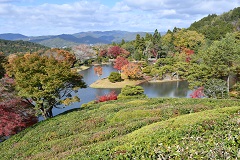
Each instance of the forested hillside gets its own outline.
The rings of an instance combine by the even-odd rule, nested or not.
[[[209,15],[196,22],[193,23],[189,28],[189,30],[197,31],[197,32],[201,33],[207,38],[211,40],[219,40],[224,37],[225,37],[226,33],[237,31],[240,31],[240,7],[238,7],[228,12],[218,16],[215,14]]]
[[[34,43],[20,40],[18,41],[14,41],[4,40],[0,39],[0,52],[2,52],[6,55],[12,54],[15,53],[19,53],[23,52],[21,53],[31,52],[29,53],[35,52],[41,50],[46,50],[50,48],[39,44]]]

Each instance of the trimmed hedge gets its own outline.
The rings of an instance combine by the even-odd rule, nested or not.
[[[124,80],[121,78],[121,74],[117,72],[111,72],[111,73],[108,78],[110,82],[115,83],[116,82],[120,82]]]
[[[0,159],[8,160],[15,159],[116,159],[207,159],[239,159],[240,138],[239,135],[239,121],[240,101],[236,100],[198,99],[176,98],[145,98],[143,99],[127,99],[97,103],[90,102],[79,109],[62,114],[48,120],[39,123],[23,131],[0,144]]]

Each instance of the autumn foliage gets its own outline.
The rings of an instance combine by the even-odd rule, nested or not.
[[[185,61],[189,63],[191,61],[191,57],[194,53],[194,50],[188,49],[189,48],[184,48],[183,53],[185,53],[186,58]]]
[[[204,94],[204,87],[200,87],[198,88],[191,93],[190,96],[192,98],[203,98]]]
[[[15,134],[20,131],[27,127],[28,127],[34,124],[38,121],[36,116],[32,109],[29,107],[29,103],[21,98],[17,97],[13,87],[14,83],[15,83],[13,79],[8,77],[6,74],[5,77],[0,80],[0,114],[0,137],[7,136]]]
[[[101,57],[106,57],[107,56],[107,52],[109,52],[105,49],[101,49],[103,50],[100,50],[99,55]]]
[[[115,63],[114,64],[114,68],[118,70],[118,71],[122,71],[121,70],[123,66],[128,64],[129,62],[126,58],[118,56],[116,59]]]
[[[102,68],[101,66],[95,66],[94,68],[94,72],[97,76],[98,74],[99,79],[103,73]]]
[[[108,94],[106,94],[102,96],[98,96],[96,101],[97,103],[102,102],[113,100],[117,100],[117,94],[113,91]]]
[[[73,64],[76,60],[76,57],[68,51],[62,49],[54,48],[55,49],[46,50],[48,51],[44,52],[44,55],[50,57],[54,57],[57,61],[62,62],[67,62],[71,64],[72,66]]]
[[[131,62],[132,63],[128,63],[128,64],[123,66],[122,69],[122,76],[123,74],[122,78],[127,79],[125,78],[130,79],[140,79],[142,77],[142,73],[141,69],[139,65]]]
[[[16,99],[5,100],[7,101],[0,102],[0,137],[3,136],[7,136],[15,134],[24,129],[34,124],[38,121],[36,117],[31,111],[28,107],[28,103],[24,102],[23,100],[19,98],[14,98]]]
[[[119,56],[126,57],[128,57],[130,54],[131,53],[122,48],[118,46],[112,46],[114,47],[110,47],[108,50],[108,51],[107,55],[111,58],[115,58]]]

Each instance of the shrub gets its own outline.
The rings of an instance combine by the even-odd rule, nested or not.
[[[80,107],[83,109],[85,108],[89,108],[93,106],[96,102],[94,101],[90,101],[90,102],[82,104]]]
[[[111,73],[108,78],[110,82],[114,83],[117,82],[121,82],[122,81],[121,74],[117,72],[111,72]]]
[[[143,73],[150,74],[152,67],[151,66],[147,66],[143,68],[142,71]]]
[[[118,97],[119,98],[131,98],[135,97],[133,98],[140,97],[138,98],[142,97],[146,97],[145,93],[144,95],[144,91],[143,87],[139,86],[133,86],[127,85],[123,88],[122,88],[121,92]]]
[[[199,88],[193,91],[190,95],[191,98],[203,98],[204,96],[203,90],[204,92],[204,87],[199,87]]]
[[[108,94],[101,96],[97,97],[96,103],[97,101],[97,103],[102,102],[113,100],[117,100],[117,94],[113,91]]]
[[[230,94],[232,98],[233,97],[239,99],[240,99],[240,83],[239,82],[235,84],[231,90]]]

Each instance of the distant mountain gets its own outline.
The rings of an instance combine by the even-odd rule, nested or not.
[[[21,40],[28,41],[41,44],[42,45],[49,47],[59,47],[57,48],[65,47],[69,47],[80,44],[99,44],[97,43],[104,44],[110,44],[114,42],[118,43],[119,41],[120,43],[123,38],[125,41],[131,41],[135,39],[137,34],[140,34],[141,36],[145,36],[147,32],[137,32],[117,31],[91,31],[87,32],[81,32],[73,34],[50,35],[48,36],[38,36],[30,37],[19,34],[14,34],[10,33],[4,34],[0,34],[0,39],[11,40]]]
[[[77,38],[81,38],[87,36],[91,36],[93,37],[102,39],[107,40],[111,43],[114,42],[121,42],[122,38],[123,39],[126,41],[131,41],[135,39],[137,34],[140,34],[141,36],[145,36],[147,32],[133,32],[121,31],[116,30],[112,31],[96,31],[82,32],[74,34],[74,36],[79,37]]]
[[[9,40],[20,40],[28,38],[28,37],[21,34],[6,33],[4,34],[0,34],[0,39]]]

